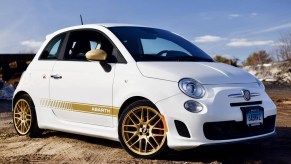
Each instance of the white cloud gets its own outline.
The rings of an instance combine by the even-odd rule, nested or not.
[[[226,39],[218,36],[208,35],[203,35],[205,36],[200,36],[195,38],[194,42],[201,43],[216,42],[221,41]]]
[[[28,40],[20,42],[20,44],[29,48],[35,49],[39,48],[42,44],[44,42],[40,41],[31,40]]]
[[[275,42],[271,45],[274,46],[286,46],[287,44],[288,43],[280,42]]]
[[[232,39],[228,44],[227,42],[227,46],[234,47],[245,47],[258,46],[269,45],[273,46],[275,44],[273,40],[260,40],[252,41],[245,39]]]
[[[257,32],[258,33],[272,32],[275,31],[288,28],[291,28],[291,23],[287,23],[285,24],[284,24],[276,26],[262,30]]]
[[[229,14],[228,16],[231,18],[236,18],[242,16],[238,14]]]
[[[257,16],[259,14],[255,13],[251,13],[251,16]]]

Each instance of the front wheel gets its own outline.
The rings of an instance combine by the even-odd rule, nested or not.
[[[141,100],[133,103],[126,108],[120,117],[118,129],[119,133],[119,138],[122,145],[128,153],[135,157],[142,158],[152,158],[157,156],[164,152],[167,148],[166,140],[167,134],[166,136],[167,129],[165,121],[163,117],[159,112],[155,106],[150,102],[145,100]]]
[[[25,95],[22,95],[17,99],[15,104],[13,108],[13,120],[14,126],[16,130],[19,135],[28,135],[31,137],[38,137],[41,135],[42,131],[43,130],[39,129],[37,122],[37,119],[35,111],[35,107],[31,99],[28,95],[24,94]]]

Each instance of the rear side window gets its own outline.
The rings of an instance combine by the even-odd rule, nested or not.
[[[65,36],[65,34],[60,34],[62,35],[59,35],[52,39],[48,44],[42,53],[40,57],[40,59],[45,60],[58,59],[59,52],[61,48],[61,46]]]

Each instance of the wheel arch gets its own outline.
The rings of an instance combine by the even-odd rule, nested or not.
[[[16,93],[13,98],[12,103],[12,109],[13,109],[16,101],[20,96],[26,94],[30,96],[27,92],[23,91],[20,91]]]
[[[141,100],[145,100],[150,101],[153,105],[154,103],[147,98],[140,96],[134,96],[129,98],[125,101],[124,101],[119,110],[118,115],[118,120],[119,120],[122,113],[126,108],[126,107],[135,102]]]

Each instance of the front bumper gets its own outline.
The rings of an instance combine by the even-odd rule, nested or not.
[[[206,96],[204,98],[197,100],[190,98],[182,93],[163,100],[156,103],[156,105],[160,111],[165,117],[168,128],[167,137],[167,142],[169,147],[176,150],[189,149],[202,145],[235,142],[253,139],[273,135],[275,132],[275,127],[276,107],[272,101],[265,92],[255,84],[232,84],[230,85],[205,85],[207,92]],[[249,102],[261,102],[260,104],[246,105],[249,106],[261,106],[264,110],[264,125],[251,128],[248,128],[244,122],[243,114],[241,107],[246,106],[230,106],[234,103],[243,103],[248,102],[242,98],[230,98],[228,95],[240,92],[242,89],[247,89],[252,92],[259,93],[259,96],[253,97]],[[191,99],[198,102],[203,105],[203,110],[198,113],[192,113],[186,110],[183,105],[186,101]]]

